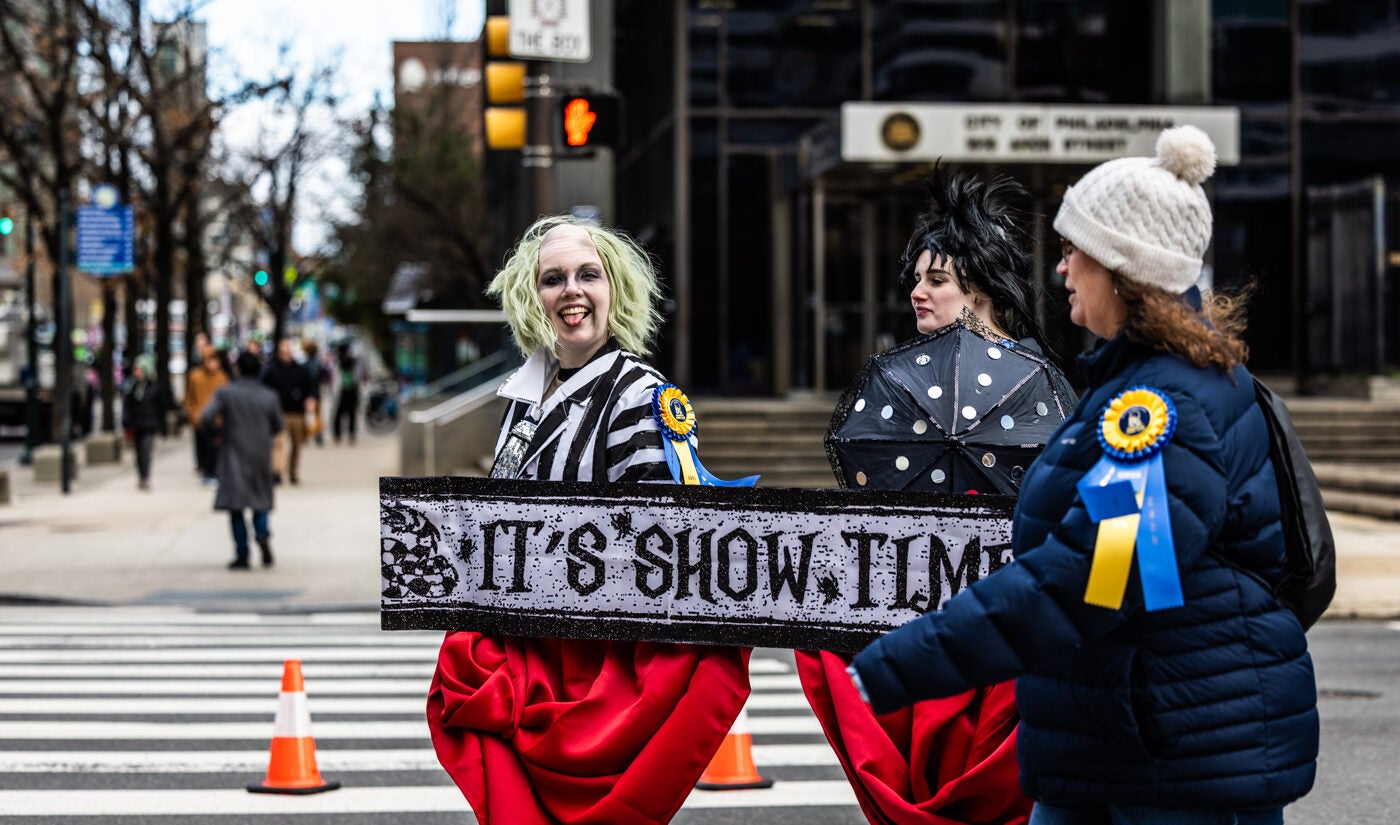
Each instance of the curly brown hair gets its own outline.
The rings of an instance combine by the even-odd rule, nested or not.
[[[1248,356],[1248,347],[1241,337],[1246,327],[1246,306],[1252,290],[1248,287],[1231,294],[1213,291],[1202,293],[1202,308],[1199,312],[1177,296],[1160,289],[1130,280],[1116,273],[1110,273],[1116,292],[1127,309],[1122,331],[1129,339],[1156,350],[1180,355],[1201,368],[1215,366],[1228,373],[1236,364],[1244,364]]]

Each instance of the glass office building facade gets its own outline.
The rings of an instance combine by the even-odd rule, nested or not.
[[[642,237],[662,261],[672,301],[658,363],[690,389],[759,394],[842,389],[874,349],[915,334],[906,294],[896,282],[907,232],[924,203],[923,184],[932,162],[840,162],[840,106],[850,101],[1067,106],[1213,106],[1238,111],[1239,164],[1220,167],[1209,188],[1216,215],[1209,276],[1218,287],[1256,283],[1250,339],[1255,367],[1268,372],[1397,367],[1394,213],[1383,182],[1400,183],[1400,21],[1395,3],[1376,0],[1148,0],[1130,3],[1095,0],[613,0],[613,80],[627,104],[627,137],[615,154],[616,222]],[[1064,190],[1093,164],[992,162],[956,166],[1013,176],[1026,185],[1048,343],[1067,358],[1084,346],[1083,334],[1069,325],[1054,270],[1057,245],[1049,225]],[[1354,189],[1372,220],[1367,237],[1382,237],[1356,278],[1334,278],[1317,246],[1321,226],[1360,232],[1355,214],[1333,212],[1323,221],[1319,204],[1344,205]],[[1341,340],[1358,328],[1365,341]]]

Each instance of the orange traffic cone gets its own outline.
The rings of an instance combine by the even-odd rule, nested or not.
[[[269,767],[264,782],[248,784],[249,792],[292,794],[309,794],[332,790],[340,787],[340,783],[323,781],[316,764],[314,740],[310,731],[310,717],[307,705],[300,660],[288,659],[285,663],[274,726]]]
[[[750,733],[746,708],[743,708],[733,723],[723,742],[695,787],[706,790],[754,789],[772,787],[774,779],[759,776],[752,754],[752,737]]]

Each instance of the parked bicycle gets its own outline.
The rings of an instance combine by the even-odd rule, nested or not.
[[[368,395],[365,416],[366,427],[373,433],[387,433],[393,431],[397,426],[399,415],[400,390],[398,384],[389,380],[382,380],[373,384]]]

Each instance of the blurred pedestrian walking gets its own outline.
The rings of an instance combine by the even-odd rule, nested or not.
[[[237,357],[237,379],[216,391],[201,417],[200,426],[213,429],[222,421],[218,469],[219,486],[213,507],[229,512],[231,531],[235,546],[235,558],[229,565],[230,569],[249,569],[248,533],[243,510],[251,510],[255,538],[260,548],[263,567],[274,564],[270,541],[269,513],[273,507],[271,456],[273,437],[284,428],[278,395],[259,383],[260,363],[255,355],[245,352]]]
[[[304,342],[305,364],[310,373],[316,403],[314,412],[309,421],[308,437],[313,439],[318,447],[324,446],[324,418],[323,414],[325,389],[330,383],[330,366],[320,354],[318,343],[313,340]]]
[[[342,422],[346,425],[344,429],[348,432],[349,443],[353,445],[356,439],[356,418],[361,388],[367,379],[367,373],[362,363],[353,354],[349,342],[344,342],[337,346],[338,392],[333,427],[333,438],[336,443],[340,443],[343,431]]]
[[[132,441],[135,449],[138,480],[138,487],[142,490],[149,490],[154,439],[157,434],[165,436],[167,432],[166,415],[169,406],[154,379],[154,358],[147,353],[137,357],[124,387],[122,401],[122,426]]]
[[[316,389],[307,366],[294,361],[290,340],[284,339],[278,343],[275,356],[262,372],[262,382],[276,393],[285,421],[285,433],[278,437],[273,448],[273,483],[279,483],[284,475],[294,484],[298,484],[302,444],[306,438],[308,418],[316,412]]]
[[[219,353],[214,347],[206,345],[201,351],[201,362],[188,373],[184,397],[184,406],[187,417],[194,430],[194,451],[196,468],[205,484],[214,484],[217,456],[217,445],[212,431],[200,424],[203,411],[217,389],[225,385],[229,379]]]

